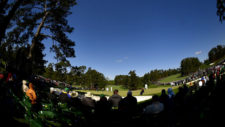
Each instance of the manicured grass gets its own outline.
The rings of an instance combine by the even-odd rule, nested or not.
[[[210,66],[211,65],[202,64],[199,68],[203,70],[209,68]]]
[[[144,91],[144,92],[143,96],[152,95],[161,93],[161,90],[164,89],[166,90],[172,86],[166,85],[168,86],[158,86],[154,88],[150,88]],[[110,96],[114,93],[110,91],[112,90],[110,88],[109,91],[103,91],[87,90],[78,90],[81,92],[90,92],[95,95],[98,95],[103,94],[109,96]],[[114,89],[117,89],[119,90],[119,95],[123,96],[124,98],[127,95],[128,89],[124,89],[124,88],[121,89],[120,90],[121,86],[112,86],[114,91]],[[136,90],[132,91],[134,97],[135,96],[139,96],[140,94],[141,88],[140,90]],[[179,87],[177,86],[173,86],[172,89],[176,89]]]
[[[167,77],[160,80],[159,82],[164,83],[166,83],[176,81],[182,80],[188,77],[186,76],[182,77],[180,73],[178,74],[172,75]]]
[[[128,90],[121,85],[107,85],[106,88],[109,88],[109,92],[111,90],[111,86],[114,91],[114,89],[123,90]]]

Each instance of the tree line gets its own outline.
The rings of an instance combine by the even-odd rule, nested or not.
[[[114,79],[115,86],[116,85],[121,85],[126,88],[131,89],[143,88],[144,84],[146,84],[150,85],[162,78],[175,74],[179,73],[180,71],[179,67],[178,69],[159,70],[153,70],[145,74],[141,77],[137,76],[134,70],[129,72],[128,75],[116,75]]]
[[[45,69],[45,71],[43,74],[44,77],[49,78],[53,80],[62,81],[70,84],[71,85],[76,85],[76,86],[88,88],[93,89],[100,88],[104,88],[107,83],[105,82],[107,81],[104,75],[96,70],[91,68],[86,69],[88,68],[85,66],[71,66],[70,63],[64,64],[66,63],[63,62],[59,63],[55,63],[57,64],[49,63],[48,65]]]

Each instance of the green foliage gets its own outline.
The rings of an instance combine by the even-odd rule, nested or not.
[[[130,70],[129,75],[119,75],[115,76],[114,82],[115,80],[115,85],[121,85],[125,88],[127,88],[133,90],[141,87],[142,81],[141,83],[141,78],[136,75],[135,71],[131,71]]]
[[[132,90],[137,89],[145,86],[143,85],[146,84],[151,85],[152,83],[153,82],[158,80],[164,77],[165,77],[175,74],[179,73],[181,71],[178,69],[169,69],[167,70],[152,70],[151,72],[147,73],[142,77],[138,77],[135,72],[136,71],[131,71],[130,70],[129,75],[119,75],[115,76],[114,81],[115,81],[115,85],[121,85],[125,87],[125,88],[132,89]]]
[[[52,40],[51,45],[51,51],[55,51],[55,58],[60,62],[56,64],[56,69],[60,70],[57,77],[60,77],[61,73],[65,74],[66,65],[61,65],[61,60],[65,63],[67,57],[75,57],[74,47],[76,43],[68,38],[67,34],[72,32],[73,28],[68,25],[67,17],[70,13],[70,8],[76,5],[76,0],[59,0],[55,1],[49,0],[20,0],[12,1],[4,0],[0,2],[0,22],[2,27],[0,27],[0,47],[1,49],[0,54],[5,54],[0,56],[3,62],[0,63],[1,71],[4,65],[18,72],[22,72],[26,74],[39,74],[43,73],[44,69],[44,65],[45,61],[43,59],[44,56],[43,51],[45,47],[42,41],[49,38]],[[64,77],[59,80],[65,80]],[[16,61],[18,59],[21,61]],[[18,63],[18,65],[14,65]]]
[[[189,74],[197,71],[201,65],[201,63],[197,57],[188,57],[190,58],[186,58],[181,61],[181,72],[182,76],[187,75]]]
[[[45,71],[44,76],[51,79],[61,81],[77,86],[77,85],[93,89],[96,88],[104,88],[107,83],[107,81],[102,73],[90,68],[85,72],[86,68],[86,66],[73,67],[70,67],[70,64],[68,61],[62,61],[58,63],[53,65],[51,62],[45,69]],[[70,69],[70,71],[68,73],[69,67]]]
[[[155,69],[157,70],[152,70],[151,72],[147,73],[143,76],[142,81],[144,84],[151,84],[151,82],[153,82],[157,81],[162,78],[167,77],[171,75],[173,75],[178,73],[181,71],[178,69],[173,69],[163,70],[159,70]]]
[[[107,85],[115,85],[115,84],[114,80],[107,80],[106,83],[107,81]]]
[[[136,74],[134,70],[132,71],[130,71],[129,74],[128,87],[130,90],[134,90],[141,87],[141,83],[142,84],[140,79]]]
[[[217,45],[217,46],[211,49],[208,54],[209,62],[211,62],[211,63],[225,56],[225,46],[223,45]]]
[[[116,75],[114,79],[115,85],[121,85],[125,86],[128,85],[128,79],[129,81],[128,77],[129,79],[128,75],[117,75],[117,77]]]
[[[88,68],[87,72],[85,74],[85,81],[86,79],[85,84],[86,86],[92,89],[95,88],[104,88],[106,84],[106,80],[103,74],[93,69],[89,68]]]

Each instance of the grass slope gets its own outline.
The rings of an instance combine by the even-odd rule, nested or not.
[[[176,81],[182,80],[188,77],[186,76],[182,77],[180,73],[178,74],[172,75],[167,77],[160,80],[159,82],[164,83],[166,83]]]

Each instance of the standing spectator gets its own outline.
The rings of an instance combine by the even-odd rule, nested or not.
[[[130,91],[128,91],[127,96],[123,99],[120,101],[119,109],[126,115],[125,117],[129,118],[131,117],[136,113],[137,109],[137,100],[136,98],[132,96],[132,92]]]
[[[129,120],[131,120],[133,116],[134,116],[137,111],[137,100],[136,98],[132,96],[132,92],[130,90],[127,92],[127,96],[121,100],[119,106],[119,110],[120,110],[122,114],[124,119]]]
[[[95,112],[98,118],[106,120],[107,119],[108,119],[107,115],[109,115],[110,111],[110,107],[111,109],[110,104],[109,102],[108,102],[106,97],[104,97],[106,96],[102,94],[101,96],[100,94],[100,99],[101,100],[97,101],[95,108]]]
[[[168,96],[166,93],[165,89],[164,88],[161,92],[161,96],[159,97],[159,101],[164,104],[165,110],[167,108],[168,102],[169,97]]]
[[[112,96],[110,96],[108,101],[111,103],[113,109],[118,109],[119,103],[122,99],[122,97],[117,93],[120,92],[116,89],[115,89]]]
[[[173,99],[175,94],[174,93],[172,89],[173,88],[168,88],[167,92],[168,90],[168,95],[169,99]]]

